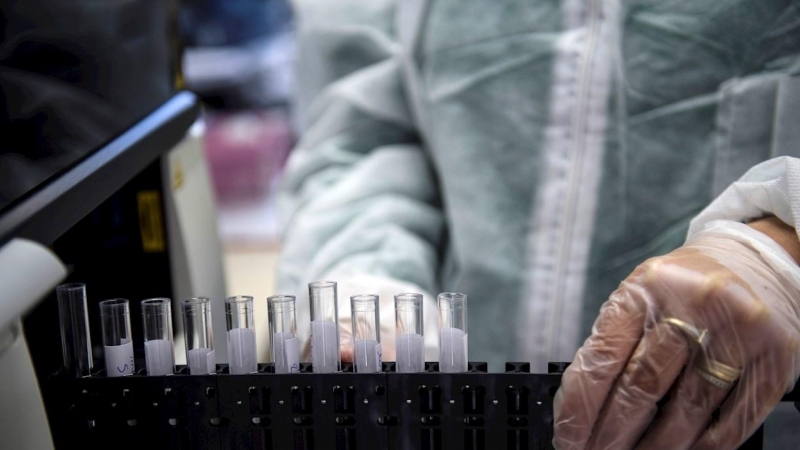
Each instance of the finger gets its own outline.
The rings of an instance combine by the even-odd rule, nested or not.
[[[340,350],[340,355],[342,364],[343,363],[353,363],[354,361],[354,353],[352,349],[353,348],[346,348],[342,347]]]
[[[658,401],[664,397],[680,374],[691,355],[690,344],[680,331],[668,323],[659,322],[647,328],[644,335],[610,394],[595,426],[588,447],[594,449],[621,449],[632,448],[644,432],[656,414]]]
[[[637,446],[637,449],[688,449],[707,427],[714,413],[729,394],[730,389],[724,389],[714,385],[699,374],[697,367],[706,356],[699,353],[695,359],[686,368],[678,380],[667,401]],[[741,357],[708,350],[708,357],[734,368],[742,367]]]
[[[689,449],[708,426],[716,410],[729,395],[730,390],[717,387],[701,376],[696,368],[704,359],[716,361],[735,368],[744,367],[755,360],[769,342],[780,342],[774,331],[765,326],[769,319],[768,308],[754,293],[726,275],[717,273],[706,277],[694,296],[690,296],[687,301],[694,304],[694,317],[695,325],[708,328],[710,343],[685,370],[671,392],[668,400],[636,447],[646,449]]]
[[[734,449],[740,445],[756,431],[793,383],[796,357],[782,365],[779,359],[769,356],[764,356],[748,367],[729,397],[721,407],[718,420],[702,433],[692,448],[693,450]]]
[[[352,342],[352,335],[350,331],[349,326],[345,327],[342,327],[340,333],[340,354],[342,362],[350,363],[354,363],[354,352]]]
[[[638,286],[624,282],[622,286],[601,309],[600,314],[594,325],[592,334],[577,353],[575,358],[563,375],[561,386],[554,400],[554,434],[553,445],[558,449],[584,449],[590,437],[599,413],[614,382],[625,367],[628,360],[642,336],[646,313],[646,308],[637,290]]]

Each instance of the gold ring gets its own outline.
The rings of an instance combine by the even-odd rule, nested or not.
[[[662,322],[667,323],[676,327],[691,341],[697,344],[702,348],[706,347],[709,335],[707,329],[700,330],[692,325],[679,319],[670,317],[662,319]]]
[[[709,382],[715,386],[720,388],[724,390],[730,390],[734,383],[726,381],[715,376],[705,371],[698,367],[696,371],[703,379]]]
[[[703,358],[697,368],[701,371],[706,373],[718,379],[731,384],[735,383],[741,375],[742,371],[730,366],[709,358]]]

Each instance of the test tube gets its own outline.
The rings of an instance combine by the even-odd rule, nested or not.
[[[129,308],[129,303],[127,299],[118,298],[102,301],[99,304],[101,315],[101,323],[107,376],[114,377],[133,375],[135,370]]]
[[[296,336],[296,325],[295,296],[289,295],[276,295],[268,298],[269,324],[272,346],[272,353],[275,366],[275,373],[282,374],[299,372],[299,342]]]
[[[415,293],[404,293],[394,295],[396,319],[396,372],[401,373],[412,373],[423,372],[425,368],[423,306],[423,295]]]
[[[318,373],[329,373],[339,371],[341,363],[339,341],[338,306],[337,301],[337,283],[331,281],[309,282],[309,291],[311,322],[312,348],[312,354],[313,372]]]
[[[438,297],[439,323],[439,362],[440,372],[449,373],[466,372],[468,365],[467,305],[467,295],[459,293],[441,293]]]
[[[257,363],[256,340],[253,307],[253,296],[235,296],[225,299],[227,334],[227,343],[230,374],[243,374],[254,373],[258,371]]]
[[[351,312],[353,333],[355,373],[380,373],[382,365],[379,322],[379,296],[370,294],[351,296]]]
[[[63,360],[65,369],[70,376],[77,378],[90,376],[93,365],[89,327],[86,288],[85,284],[80,283],[58,285],[56,289],[59,310]]]
[[[147,374],[151,376],[170,375],[174,373],[174,355],[173,332],[171,310],[171,300],[167,298],[153,298],[141,301],[145,352]]]
[[[181,304],[183,313],[185,341],[187,356],[187,363],[189,367],[189,374],[195,375],[216,374],[215,356],[214,352],[210,300],[204,297],[184,299]]]

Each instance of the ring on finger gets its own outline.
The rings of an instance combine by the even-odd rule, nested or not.
[[[697,368],[696,371],[699,376],[710,383],[719,388],[725,390],[731,389],[734,384],[733,382],[729,382],[715,376],[705,371],[700,368]]]
[[[708,341],[709,334],[707,329],[703,329],[701,330],[691,324],[676,318],[670,317],[662,319],[662,321],[678,328],[689,340],[703,348],[705,348]]]
[[[735,383],[741,375],[742,371],[733,367],[710,358],[705,357],[701,359],[701,361],[697,368],[697,369],[725,382],[730,383]]]
[[[728,390],[734,385],[741,375],[742,371],[733,367],[710,358],[703,356],[696,368],[697,373],[705,380],[722,389]]]

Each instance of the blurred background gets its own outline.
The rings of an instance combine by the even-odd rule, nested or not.
[[[218,215],[220,236],[223,244],[226,284],[229,295],[251,295],[260,301],[275,293],[275,267],[279,251],[279,238],[274,196],[288,153],[294,142],[289,109],[292,91],[294,47],[292,13],[288,0],[182,0],[180,15],[181,34],[184,42],[183,71],[187,87],[201,97],[205,106],[206,129],[204,147],[213,185]]]

